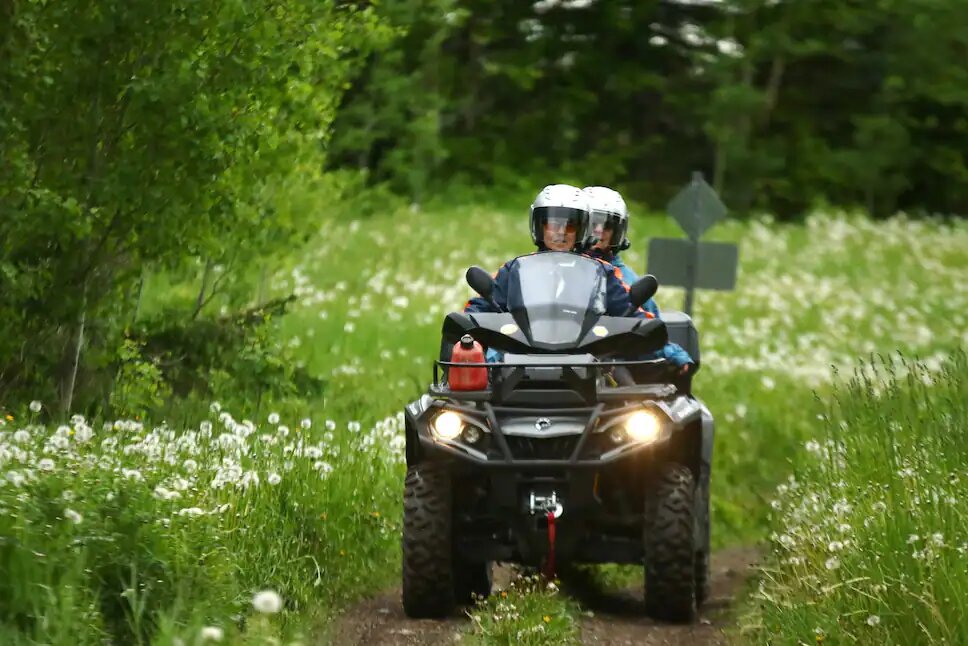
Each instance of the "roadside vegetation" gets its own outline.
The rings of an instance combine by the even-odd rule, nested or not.
[[[827,639],[832,643],[941,644],[968,641],[968,625],[964,618],[968,603],[968,575],[963,564],[968,553],[967,508],[964,495],[968,464],[964,450],[968,428],[968,356],[961,350],[935,369],[896,355],[878,357],[860,366],[853,376],[836,388],[812,436],[801,448],[800,468],[777,488],[772,504],[771,555],[745,621],[745,630],[752,631],[758,643],[789,643]]]

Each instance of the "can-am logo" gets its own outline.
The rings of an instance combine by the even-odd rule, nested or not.
[[[552,422],[549,418],[543,417],[537,419],[534,426],[537,431],[544,431],[552,426]]]

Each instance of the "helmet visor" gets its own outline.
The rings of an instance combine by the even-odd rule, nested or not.
[[[621,243],[625,231],[625,221],[618,214],[604,211],[592,211],[590,215],[588,236],[591,244],[614,249]]]
[[[547,247],[558,248],[566,245],[569,250],[582,241],[585,233],[587,212],[580,209],[565,207],[539,207],[534,209],[533,216],[539,237]]]

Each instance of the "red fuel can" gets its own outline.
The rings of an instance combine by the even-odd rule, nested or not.
[[[450,366],[448,379],[451,390],[469,391],[486,389],[488,384],[488,375],[486,367],[466,367]],[[485,354],[482,346],[472,338],[469,334],[465,334],[453,348],[451,361],[455,363],[485,363]]]

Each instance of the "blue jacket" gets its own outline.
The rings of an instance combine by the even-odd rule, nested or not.
[[[614,254],[597,249],[592,249],[589,253],[592,257],[596,257],[609,263],[619,270],[621,279],[630,286],[639,280],[639,276],[630,268],[624,262],[618,253]],[[660,312],[658,307],[654,300],[650,298],[642,307],[646,312],[651,313],[654,317],[659,317]]]
[[[606,275],[606,313],[611,316],[624,316],[630,304],[628,295],[629,285],[622,277],[623,273],[619,268],[599,257],[591,256],[599,260]],[[507,308],[508,281],[517,257],[503,265],[495,275],[495,285],[492,298],[502,308]],[[663,349],[644,357],[644,359],[663,358],[671,360],[678,366],[695,363],[682,347],[673,343],[667,343]],[[495,312],[494,306],[487,300],[479,296],[469,299],[464,308],[464,312]],[[645,308],[638,308],[631,316],[638,318],[655,318],[658,314],[658,307],[650,300],[646,305],[650,303],[655,310],[654,314]],[[486,358],[488,362],[500,361],[501,352],[488,348]]]

